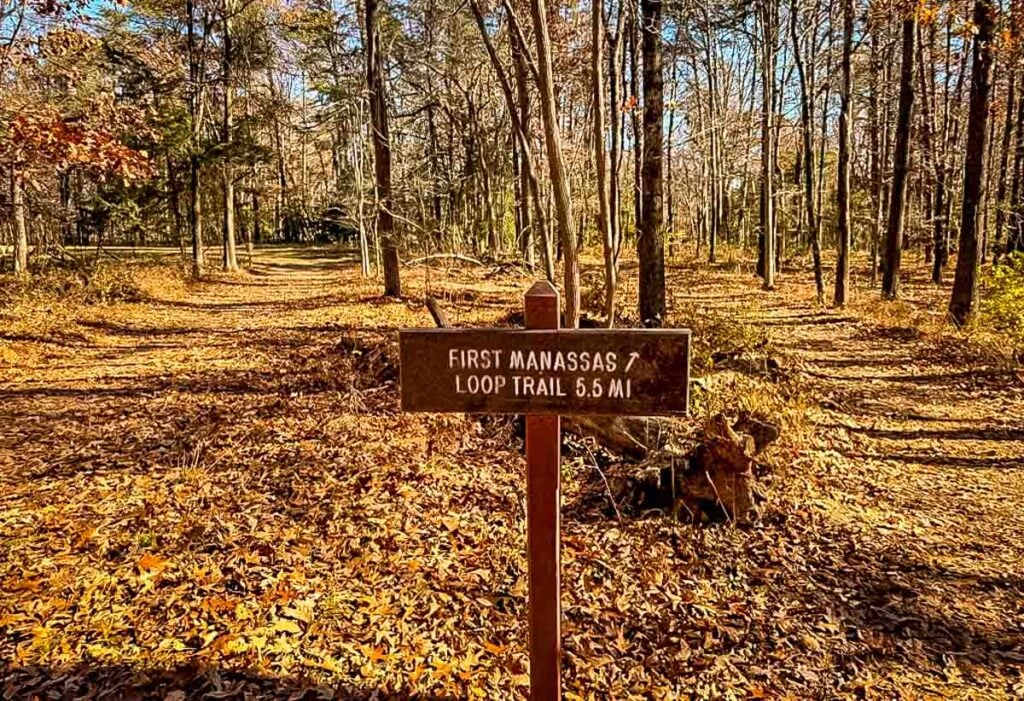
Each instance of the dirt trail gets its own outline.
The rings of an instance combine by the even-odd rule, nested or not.
[[[678,298],[730,312],[766,330],[770,340],[814,401],[810,411],[815,447],[809,454],[817,479],[812,507],[821,508],[844,541],[833,544],[847,549],[836,581],[826,582],[852,592],[868,590],[866,616],[880,619],[885,629],[943,659],[999,660],[1024,664],[1024,564],[1021,559],[1024,525],[1024,372],[986,363],[953,337],[934,338],[912,327],[879,321],[877,294],[861,280],[852,310],[814,311],[812,286],[788,276],[774,293],[762,292],[754,277],[720,270],[686,270]],[[909,305],[941,315],[949,288],[910,284],[904,286]],[[947,694],[956,689],[960,678],[953,674]]]
[[[184,293],[86,309],[69,328],[1,337],[0,392],[0,540],[9,548],[0,565],[0,660],[12,661],[0,667],[0,692],[19,694],[59,684],[136,685],[135,670],[179,668],[174,677],[148,674],[144,693],[162,697],[207,662],[236,671],[188,687],[287,698],[311,679],[347,680],[343,699],[428,691],[462,697],[511,698],[523,691],[525,648],[521,457],[463,417],[414,417],[398,414],[387,363],[363,346],[402,326],[431,324],[421,304],[381,300],[376,284],[360,280],[352,259],[311,249],[259,252],[252,274],[211,280]],[[986,365],[911,329],[871,322],[864,310],[813,312],[813,291],[783,276],[779,293],[762,293],[750,275],[682,266],[669,270],[671,303],[689,302],[729,312],[767,329],[794,379],[809,395],[814,441],[782,472],[763,523],[752,529],[695,529],[652,518],[619,523],[565,521],[566,688],[598,698],[681,698],[690,693],[717,698],[1020,698],[1024,657],[1024,384],[1018,374]],[[511,277],[482,282],[478,271],[427,274],[419,270],[407,272],[408,293],[446,288],[454,322],[485,326],[517,306],[525,280]],[[354,369],[370,367],[383,386],[353,387]],[[935,293],[921,287],[911,292],[915,304],[939,307]]]

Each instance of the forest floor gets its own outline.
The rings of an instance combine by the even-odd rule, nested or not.
[[[514,425],[458,415],[411,415],[398,412],[394,332],[400,327],[432,325],[421,299],[427,289],[443,298],[456,325],[494,325],[519,308],[528,279],[516,273],[466,268],[405,270],[406,300],[384,300],[345,251],[275,248],[259,251],[250,272],[188,284],[158,270],[147,275],[142,300],[80,305],[34,299],[0,308],[0,697],[16,699],[521,698],[526,688],[524,466]],[[784,439],[765,458],[771,468],[760,518],[748,526],[679,524],[661,515],[616,516],[586,508],[587,460],[567,457],[563,531],[564,685],[568,699],[1021,699],[1024,691],[1024,376],[973,337],[943,330],[944,290],[908,283],[905,302],[881,304],[859,279],[854,303],[844,310],[818,309],[806,273],[782,273],[777,291],[763,292],[747,266],[676,263],[669,269],[670,326],[687,326],[689,313],[742,322],[781,363],[781,378],[709,371],[692,421],[737,401],[784,412]]]

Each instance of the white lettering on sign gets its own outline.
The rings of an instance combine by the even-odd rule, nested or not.
[[[487,350],[465,349],[449,349],[449,369],[485,370],[500,369],[502,350],[498,349]]]
[[[580,398],[632,398],[632,378],[622,376],[630,372],[640,357],[639,352],[630,352],[624,362],[615,351],[602,352],[549,350],[529,351],[513,350],[505,357],[503,349],[477,349],[453,348],[448,350],[448,368],[454,371],[455,393],[469,395],[499,395],[508,390],[515,397],[566,397],[571,395]],[[550,373],[586,373],[588,377],[563,378]],[[472,371],[491,371],[479,373]]]

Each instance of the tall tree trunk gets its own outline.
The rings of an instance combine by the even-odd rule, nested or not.
[[[902,42],[901,75],[896,130],[896,142],[894,156],[892,189],[887,229],[885,265],[883,280],[883,296],[894,300],[899,294],[899,280],[903,243],[904,223],[910,149],[910,133],[913,114],[914,94],[913,70],[916,27],[917,22],[914,7],[907,7],[902,22]]]
[[[1008,77],[1007,92],[1001,142],[999,169],[997,184],[995,234],[993,244],[993,262],[997,263],[1002,250],[1004,229],[1006,220],[1007,204],[1006,200],[1007,194],[1009,159],[1012,143],[1014,128],[1014,113],[1016,101],[1017,77],[1016,69],[1012,69]]]
[[[252,224],[250,228],[252,234],[250,237],[250,244],[258,244],[262,243],[262,223],[261,200],[256,172],[254,167],[251,177],[253,185],[251,195],[251,208]],[[250,260],[252,254],[249,252]]]
[[[870,30],[870,79],[868,119],[869,123],[870,167],[872,218],[872,228],[870,246],[870,279],[873,288],[877,281],[879,260],[879,251],[884,205],[884,173],[885,167],[881,134],[881,87],[882,59],[879,49],[880,38],[876,35],[882,30],[873,24]],[[878,17],[873,17],[872,22],[876,21]]]
[[[481,196],[483,200],[487,235],[488,252],[493,256],[497,255],[500,251],[501,246],[496,227],[490,176],[490,167],[485,154],[486,148],[482,148],[477,151],[480,169]]]
[[[609,90],[611,126],[609,189],[609,231],[613,245],[615,265],[617,265],[622,243],[621,212],[621,172],[622,140],[625,123],[622,111],[621,87],[624,68],[623,35],[626,8],[620,3],[615,34],[610,38],[609,65]]]
[[[945,138],[944,154],[956,153],[960,147],[960,135],[963,124],[960,107],[964,102],[965,77],[968,73],[968,66],[972,50],[972,38],[969,32],[962,36],[959,68],[952,99],[949,95],[949,78],[950,72],[947,68],[945,81],[946,99],[946,115],[944,120]],[[950,183],[955,181],[955,158],[944,158],[944,167],[942,171],[942,191],[944,203],[941,209],[943,226],[942,241],[935,254],[939,257],[938,262],[943,269],[947,266],[950,249],[950,230],[949,221],[951,217],[952,204],[957,194],[950,187]],[[949,18],[947,30],[951,36],[955,31],[952,17]],[[946,44],[952,45],[951,37]]]
[[[552,192],[564,257],[564,279],[565,327],[572,328],[578,327],[580,302],[578,253],[575,238],[575,223],[573,217],[567,172],[563,160],[562,146],[554,90],[550,41],[547,22],[546,0],[531,0],[530,5],[537,47],[538,81],[545,135]]]
[[[1004,252],[1008,253],[1016,250],[1020,236],[1022,213],[1022,195],[1024,195],[1024,156],[1024,94],[1017,102],[1016,125],[1016,136],[1014,150],[1013,173],[1011,183],[1011,193],[1008,208],[1009,212],[1007,238]]]
[[[760,0],[762,92],[761,138],[761,180],[759,270],[763,278],[763,289],[774,290],[776,258],[776,221],[774,183],[775,148],[774,87],[776,72],[777,5],[775,0]]]
[[[169,154],[166,159],[166,174],[168,186],[168,197],[167,202],[172,225],[172,235],[179,247],[182,260],[186,254],[186,245],[184,235],[183,216],[181,211],[180,194],[181,189],[176,168]]]
[[[192,258],[193,276],[202,276],[204,265],[200,169],[199,156],[198,152],[201,121],[201,90],[195,31],[195,9],[194,0],[186,0],[187,28],[187,47],[189,70],[188,106],[190,121],[189,167],[189,228],[192,240]]]
[[[980,250],[980,264],[985,264],[988,258],[990,246],[990,228],[989,224],[991,211],[993,169],[991,165],[994,157],[995,131],[998,123],[995,117],[995,101],[998,95],[999,71],[999,65],[994,62],[990,79],[991,89],[989,105],[988,133],[986,143],[985,169],[981,209],[980,237],[981,241]]]
[[[443,216],[442,201],[439,185],[440,168],[438,150],[438,142],[436,124],[435,107],[432,102],[427,111],[428,140],[430,171],[431,211],[433,220],[432,225],[433,233],[437,236],[442,229],[442,220]]]
[[[365,134],[365,121],[363,111],[364,102],[360,99],[357,103],[357,114],[355,122],[358,126],[357,138],[352,141],[352,156],[354,183],[356,191],[356,219],[357,223],[361,273],[363,277],[369,277],[371,270],[371,260],[370,241],[364,212],[365,196],[365,187],[364,178],[366,158],[365,147],[366,143]]]
[[[23,177],[18,165],[12,164],[10,168],[9,180],[11,209],[14,236],[13,245],[13,270],[16,275],[25,275],[28,271],[28,242]]]
[[[850,173],[851,127],[853,90],[852,61],[854,22],[854,0],[843,0],[843,44],[841,66],[842,83],[840,96],[838,174],[837,197],[838,225],[837,260],[834,301],[835,306],[844,306],[848,300],[849,286],[849,261],[852,235],[850,213]]]
[[[605,144],[605,100],[603,71],[604,51],[603,6],[602,0],[594,0],[591,7],[592,19],[592,91],[594,120],[594,154],[596,170],[599,209],[598,214],[598,227],[602,236],[605,271],[605,312],[607,319],[606,323],[609,328],[613,327],[615,322],[616,267],[614,243],[611,230],[607,181],[607,156]]]
[[[925,56],[925,44],[919,25],[918,30],[918,74],[921,92],[921,133],[922,159],[928,166],[934,190],[932,198],[926,198],[926,205],[932,209],[932,246],[925,245],[925,261],[934,252],[932,271],[932,280],[937,284],[942,281],[942,251],[945,241],[945,158],[945,140],[940,153],[935,140],[935,98],[934,94],[935,72],[930,61]],[[930,48],[934,49],[935,41],[935,24],[929,26]]]
[[[639,263],[639,309],[641,322],[660,324],[665,320],[666,308],[663,214],[663,174],[662,159],[664,112],[664,90],[662,70],[662,0],[641,0],[643,75],[644,104],[643,109],[643,152],[641,225],[638,232],[637,246]]]
[[[535,236],[532,206],[536,204],[535,198],[531,197],[535,178],[532,159],[527,170],[527,161],[530,157],[529,149],[531,136],[530,117],[530,100],[526,64],[522,46],[516,37],[511,37],[510,43],[516,80],[516,103],[507,105],[510,112],[518,110],[520,125],[517,127],[513,119],[513,130],[521,160],[520,167],[520,189],[522,194],[520,215],[524,233],[524,238],[522,243],[525,260],[533,266],[535,259]],[[553,268],[550,272],[549,281],[554,277]],[[538,220],[537,225],[542,225]]]
[[[801,111],[801,131],[804,157],[801,162],[803,173],[804,200],[808,229],[808,237],[811,243],[817,301],[819,305],[824,303],[824,285],[821,254],[821,239],[820,228],[815,205],[815,163],[813,142],[815,67],[813,62],[807,67],[803,58],[800,38],[798,34],[799,4],[798,0],[794,0],[790,10],[790,30],[800,87]],[[812,35],[811,42],[816,39]]]
[[[928,261],[930,252],[934,252],[932,272],[932,279],[937,285],[941,280],[941,271],[944,265],[942,253],[946,236],[945,229],[946,222],[945,213],[946,184],[945,179],[946,141],[944,137],[941,141],[941,150],[936,142],[935,125],[935,99],[934,92],[935,72],[931,61],[925,59],[924,46],[920,25],[917,29],[917,65],[921,97],[921,124],[922,160],[927,164],[933,186],[932,197],[925,198],[926,204],[925,209],[931,209],[933,231],[932,244],[925,247],[925,257]],[[934,60],[935,27],[933,22],[929,27],[930,47],[930,57]],[[944,120],[943,129],[947,126]]]
[[[224,196],[223,215],[223,237],[222,266],[224,271],[238,271],[235,225],[235,194],[230,149],[232,137],[232,106],[233,100],[232,67],[231,5],[230,0],[224,0],[223,11],[223,42],[222,65],[223,91],[222,144],[225,148],[223,168],[223,192]]]
[[[977,31],[974,41],[966,152],[958,256],[953,289],[949,309],[950,316],[956,325],[962,326],[970,321],[976,311],[979,261],[978,210],[983,194],[985,163],[985,148],[987,139],[993,53],[992,47],[995,19],[995,8],[990,0],[975,0],[973,21]]]
[[[488,32],[486,23],[478,1],[470,0],[469,4],[475,19],[490,60],[499,82],[517,141],[521,160],[521,168],[525,181],[523,185],[527,201],[532,201],[532,215],[541,232],[542,256],[547,279],[554,284],[554,259],[551,249],[547,219],[541,209],[542,199],[531,148],[526,48],[520,41],[518,32],[514,32],[511,39],[513,46],[513,60],[517,91],[514,97],[511,85]],[[509,13],[509,23],[518,28],[513,15]],[[523,220],[529,222],[530,212],[528,207]],[[533,261],[532,249],[527,255],[528,263]]]
[[[58,179],[60,230],[61,244],[67,246],[73,244],[72,208],[71,185],[72,179],[70,169],[65,168],[58,175]]]
[[[716,30],[712,22],[707,2],[702,7],[702,19],[707,40],[707,47],[704,53],[707,84],[707,128],[709,149],[707,162],[709,193],[707,222],[708,262],[715,263],[722,219],[722,206],[724,183],[721,171],[720,135],[719,120],[717,71],[716,60],[717,54]]]
[[[374,147],[374,160],[377,195],[377,231],[381,241],[384,277],[384,292],[386,296],[397,297],[401,295],[401,287],[398,250],[395,238],[391,191],[391,148],[383,65],[383,57],[378,25],[378,0],[365,0],[367,76]]]
[[[636,3],[629,3],[629,19],[628,32],[629,44],[628,49],[630,73],[630,89],[631,95],[630,118],[633,141],[632,147],[634,176],[633,181],[633,189],[634,217],[633,226],[634,232],[638,233],[642,218],[642,197],[641,190],[643,154],[643,135],[640,110],[638,106],[641,89],[640,81],[639,32],[639,23],[636,12]]]

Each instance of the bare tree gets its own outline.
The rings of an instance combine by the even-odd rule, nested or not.
[[[367,83],[369,91],[371,124],[373,130],[374,156],[377,196],[377,229],[382,249],[385,296],[401,296],[401,287],[398,250],[395,238],[391,182],[392,160],[382,53],[378,24],[378,0],[365,0]]]
[[[813,135],[814,113],[815,71],[813,60],[808,66],[804,61],[798,29],[799,15],[799,0],[793,0],[790,10],[790,28],[794,57],[799,79],[801,107],[801,132],[803,152],[801,163],[803,171],[804,202],[808,227],[808,237],[811,242],[817,300],[818,304],[824,304],[824,285],[821,256],[821,235],[815,199],[815,165]],[[811,37],[811,42],[815,42],[815,37]]]
[[[777,0],[760,0],[758,4],[760,23],[762,93],[761,116],[761,181],[759,271],[763,278],[763,289],[774,290],[776,266],[776,222],[774,176],[777,144],[777,131],[775,127],[775,84],[777,65],[776,44],[777,40],[778,8]]]
[[[592,18],[592,60],[591,64],[594,120],[594,154],[596,170],[599,209],[598,218],[598,227],[602,236],[605,271],[605,310],[608,328],[613,327],[615,322],[616,267],[615,246],[610,220],[609,201],[607,182],[608,177],[607,156],[605,142],[605,103],[603,69],[604,53],[603,0],[594,0],[591,10]]]
[[[13,264],[14,272],[19,275],[26,274],[28,270],[28,244],[25,201],[23,177],[17,165],[12,164],[10,168],[9,181],[12,218],[14,227]]]
[[[223,17],[222,77],[223,85],[222,142],[225,148],[223,168],[223,239],[222,266],[225,271],[238,271],[235,226],[235,193],[230,148],[232,137],[232,111],[234,91],[232,83],[233,65],[231,28],[232,24],[232,9],[230,0],[223,0]]]
[[[195,33],[196,17],[194,0],[186,0],[187,50],[189,79],[188,90],[188,104],[190,123],[189,158],[189,228],[192,240],[192,258],[193,274],[198,277],[203,274],[204,264],[201,176],[199,153],[199,141],[203,110],[200,57],[201,49],[197,45]],[[204,31],[204,45],[206,35]]]
[[[975,0],[972,22],[978,30],[974,40],[966,154],[958,255],[955,277],[949,308],[950,317],[956,325],[963,326],[971,320],[976,311],[978,278],[980,255],[978,228],[979,206],[983,199],[986,148],[993,55],[992,45],[995,21],[995,8],[990,0]]]
[[[579,268],[575,228],[568,180],[565,167],[553,83],[551,47],[547,23],[547,12],[545,0],[531,0],[531,11],[537,48],[538,85],[540,94],[551,185],[564,258],[564,274],[565,326],[572,328],[578,327],[580,301],[579,278]]]
[[[837,261],[834,302],[836,306],[844,306],[848,300],[849,284],[849,263],[851,242],[850,188],[851,124],[853,89],[853,75],[852,62],[854,23],[854,0],[843,0],[843,42],[841,66],[841,80],[839,126],[838,180],[837,191],[838,223]]]
[[[903,239],[910,152],[910,135],[915,95],[913,75],[916,28],[916,6],[904,7],[904,16],[902,22],[902,47],[900,88],[896,127],[896,141],[894,154],[893,177],[886,241],[886,249],[883,279],[883,296],[894,300],[898,295]]]
[[[662,0],[641,0],[641,36],[643,63],[643,89],[644,93],[643,116],[643,162],[641,186],[642,194],[641,220],[637,240],[639,264],[639,311],[642,322],[661,324],[666,314],[663,213],[663,154],[664,88],[662,70]]]

